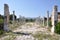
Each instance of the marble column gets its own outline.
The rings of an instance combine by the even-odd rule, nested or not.
[[[53,9],[52,16],[52,24],[51,33],[54,34],[54,28],[58,20],[58,10],[56,4]]]
[[[13,23],[15,20],[15,11],[13,11]]]
[[[9,31],[9,6],[6,4],[4,4],[4,29],[5,31]]]
[[[47,28],[49,25],[49,11],[47,11]]]
[[[43,27],[44,25],[44,16],[43,18]]]

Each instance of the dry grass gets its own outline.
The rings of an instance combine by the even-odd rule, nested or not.
[[[39,33],[32,35],[39,40],[60,40],[60,36],[54,34],[54,35],[47,34],[43,33],[42,34]]]

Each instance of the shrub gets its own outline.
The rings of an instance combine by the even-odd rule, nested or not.
[[[0,19],[0,24],[4,23],[3,22],[3,19]]]
[[[60,34],[60,22],[58,22],[55,27],[55,33]]]
[[[3,34],[3,30],[0,30],[0,35]]]
[[[4,22],[2,18],[0,20],[0,30],[2,30],[4,25],[3,24]]]
[[[51,21],[49,21],[49,25],[51,28],[52,24]]]
[[[12,21],[10,19],[9,23],[12,24]]]

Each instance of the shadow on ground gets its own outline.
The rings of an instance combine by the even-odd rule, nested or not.
[[[13,32],[11,33],[17,34],[26,35],[30,35],[30,33],[25,33],[17,32]]]

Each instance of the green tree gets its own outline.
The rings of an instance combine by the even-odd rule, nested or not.
[[[55,27],[55,33],[60,34],[60,22],[58,22]]]
[[[4,16],[0,14],[0,30],[4,30],[3,29],[4,24],[3,26],[4,23]]]
[[[0,30],[0,35],[1,35],[5,32],[3,30]]]
[[[0,14],[0,19],[4,19],[4,16]]]

